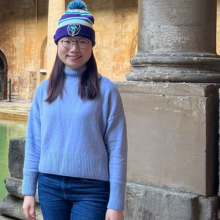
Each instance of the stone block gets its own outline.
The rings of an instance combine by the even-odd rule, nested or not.
[[[195,194],[189,193],[179,193],[174,191],[158,188],[137,184],[131,183],[127,183],[126,192],[125,217],[126,220],[190,220],[216,220],[218,205],[219,197],[206,198]]]
[[[209,84],[164,83],[120,82],[117,85],[121,94],[124,106],[127,121],[128,137],[128,180],[139,183],[165,188],[174,189],[179,191],[190,192],[206,196],[217,195],[218,171],[218,146],[217,142],[218,128],[218,111],[216,111],[218,104],[218,90],[217,86]]]
[[[196,210],[200,210],[198,212],[198,219],[203,220],[211,219],[216,220],[218,219],[219,201],[220,201],[218,196],[208,197],[199,196],[198,199],[198,209]]]
[[[17,219],[26,219],[24,215],[22,207],[23,203],[23,200],[12,196],[8,194],[3,200],[0,200],[0,213],[7,216]],[[38,204],[36,204],[36,220],[43,220],[43,219],[40,208]]]
[[[25,150],[25,138],[12,138],[14,139],[10,139],[9,150],[9,159],[8,161],[9,171],[12,177],[23,179],[23,169]]]
[[[8,193],[13,196],[19,198],[23,199],[22,192],[22,180],[17,178],[11,177],[7,177],[4,181],[5,185],[5,189],[6,188]]]
[[[8,177],[3,181],[5,182],[5,186],[9,194],[15,197],[23,199],[22,190],[22,180],[17,178],[9,177]],[[38,192],[38,191],[37,189],[35,200],[36,198],[36,202],[39,203]]]

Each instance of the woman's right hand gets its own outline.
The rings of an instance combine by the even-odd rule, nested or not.
[[[26,218],[30,220],[34,220],[36,219],[35,206],[35,197],[33,196],[25,196],[24,199],[23,206],[23,210]]]

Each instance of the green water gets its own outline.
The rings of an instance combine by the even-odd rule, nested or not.
[[[8,168],[8,155],[9,145],[9,141],[11,138],[20,137],[24,137],[26,132],[26,122],[16,121],[8,120],[4,120],[0,119],[0,199],[4,198],[6,193],[6,191],[4,183],[4,179],[9,176],[10,176]]]

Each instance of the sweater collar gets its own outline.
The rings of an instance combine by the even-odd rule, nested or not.
[[[86,70],[87,66],[85,65],[80,68],[74,70],[66,67],[65,66],[64,71],[66,75],[66,76],[77,77],[81,77],[84,71]],[[98,75],[98,80],[100,80],[102,76],[99,74]]]
[[[67,67],[65,67],[64,71],[67,76],[77,77],[81,77],[83,73],[86,69],[86,65],[83,66],[79,68],[74,70]]]

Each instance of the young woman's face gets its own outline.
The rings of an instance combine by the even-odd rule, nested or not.
[[[86,62],[90,59],[92,52],[92,42],[89,40],[85,38],[78,36],[74,36],[76,37],[65,37],[59,40],[58,45],[58,55],[60,59],[65,65],[68,68],[73,69],[77,69],[81,67],[86,64]]]

